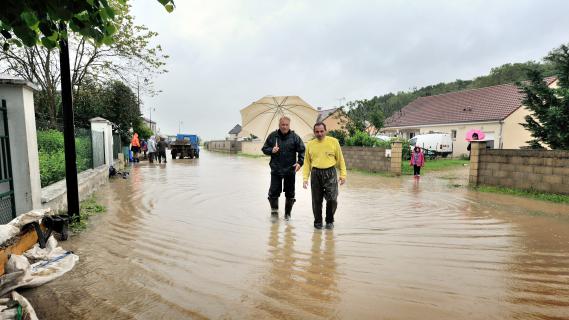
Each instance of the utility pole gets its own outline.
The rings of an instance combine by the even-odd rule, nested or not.
[[[153,109],[154,111],[157,109],[150,107],[149,108],[149,118],[150,122],[149,125],[151,130],[154,131],[152,127],[152,113]]]
[[[179,128],[178,133],[181,134],[181,126],[183,123],[180,119],[179,124]]]
[[[137,74],[137,101],[139,112],[139,114],[143,113],[141,112],[140,103],[140,86],[139,77]]]
[[[68,39],[62,39],[59,41],[60,49],[61,91],[62,95],[62,107],[64,130],[65,167],[66,177],[68,215],[74,221],[79,221],[80,213],[78,183],[76,159],[76,150],[74,128],[74,117],[72,91],[69,56]],[[62,22],[60,25],[60,31],[65,31],[67,28],[66,24]]]

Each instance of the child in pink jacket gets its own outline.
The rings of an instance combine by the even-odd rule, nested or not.
[[[411,155],[410,166],[411,164],[414,168],[414,176],[419,178],[420,174],[421,167],[423,167],[425,163],[425,159],[424,154],[421,149],[420,147],[416,146],[413,151]]]

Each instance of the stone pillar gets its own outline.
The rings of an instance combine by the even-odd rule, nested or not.
[[[472,141],[471,144],[470,162],[469,183],[472,186],[479,186],[479,174],[480,158],[480,154],[481,150],[486,150],[486,141]]]
[[[402,172],[401,169],[403,149],[402,148],[403,145],[402,142],[393,142],[391,145],[391,161],[390,172],[395,175],[400,176]]]
[[[91,131],[96,131],[104,133],[104,140],[105,160],[105,164],[108,166],[114,165],[113,152],[113,144],[112,127],[112,123],[106,119],[99,117],[95,117],[97,118],[90,119],[91,125]]]
[[[23,79],[11,78],[0,78],[0,99],[6,100],[7,106],[7,114],[9,130],[9,137],[11,152],[11,157],[16,213],[18,215],[25,213],[33,209],[41,208],[41,186],[37,138],[34,107],[33,91],[37,89],[34,84]]]

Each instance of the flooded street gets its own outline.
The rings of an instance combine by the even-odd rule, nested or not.
[[[169,160],[166,165],[142,163],[134,166],[128,179],[115,179],[96,193],[99,202],[107,207],[107,213],[92,218],[87,231],[61,244],[81,257],[74,270],[52,283],[24,292],[42,319],[417,319],[569,319],[569,206],[470,191],[464,187],[465,180],[453,178],[465,174],[465,169],[450,174],[425,175],[417,184],[412,177],[392,178],[349,172],[347,185],[341,187],[335,230],[317,231],[313,229],[309,190],[303,190],[300,173],[296,182],[297,201],[290,222],[283,221],[284,195],[281,199],[281,220],[272,224],[266,198],[270,179],[268,160],[205,152],[199,160]]]

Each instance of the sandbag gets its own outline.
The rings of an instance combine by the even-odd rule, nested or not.
[[[58,278],[72,269],[79,259],[78,256],[57,246],[57,241],[51,236],[47,242],[46,248],[41,249],[37,243],[32,249],[25,252],[24,255],[11,255],[5,267],[6,274],[2,278],[17,272],[23,273],[23,276],[11,278],[9,282],[7,277],[4,285],[0,287],[0,296],[17,288],[27,288],[36,287]],[[29,259],[37,262],[30,264]]]
[[[16,292],[12,291],[8,297],[0,299],[0,320],[24,319],[28,320],[39,320],[32,306],[27,299]]]

